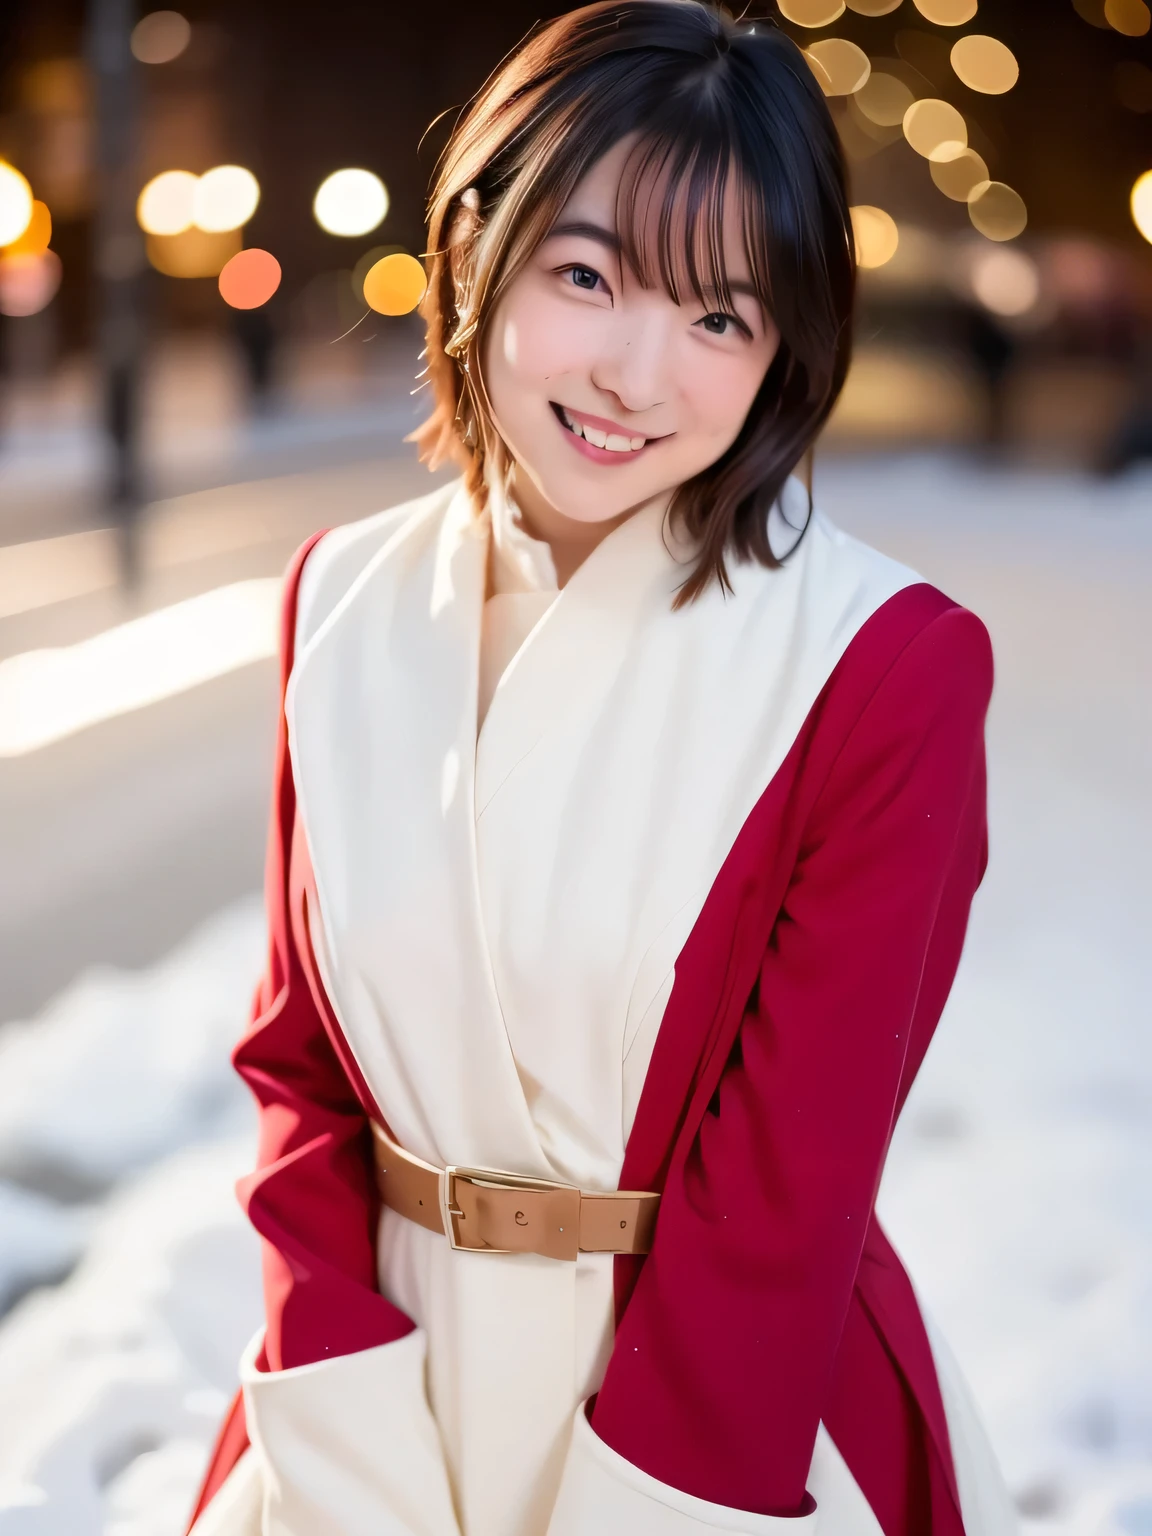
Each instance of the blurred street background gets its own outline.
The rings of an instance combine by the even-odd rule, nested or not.
[[[0,1315],[0,1533],[176,1535],[259,1308],[255,1246],[235,1210],[230,1184],[252,1161],[250,1111],[226,1064],[261,963],[260,888],[276,703],[276,611],[280,573],[305,535],[417,495],[433,484],[404,440],[422,414],[418,289],[425,187],[458,109],[532,23],[569,7],[517,0],[413,6],[205,0],[155,12],[132,0],[9,0],[0,10]],[[766,0],[748,7],[797,39],[827,95],[849,156],[861,290],[855,366],[816,456],[815,496],[842,525],[919,569],[990,624],[999,668],[990,729],[993,858],[956,992],[892,1154],[883,1213],[988,1416],[1026,1531],[1057,1536],[1152,1536],[1152,1053],[1148,1044],[1152,881],[1152,13],[1142,0]]]

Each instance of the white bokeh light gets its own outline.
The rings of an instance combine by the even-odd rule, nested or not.
[[[1152,169],[1139,177],[1133,186],[1130,197],[1130,209],[1133,220],[1141,235],[1152,244]]]
[[[34,198],[28,180],[14,167],[0,159],[0,246],[8,245],[20,238],[32,219]]]
[[[330,234],[347,237],[361,236],[375,229],[383,222],[389,207],[388,193],[381,179],[370,171],[356,168],[345,168],[332,173],[321,184],[315,196],[313,207],[314,216],[322,228]]]
[[[982,304],[993,313],[1007,317],[1023,316],[1034,308],[1040,296],[1041,286],[1039,273],[1035,262],[1023,252],[1003,249],[994,249],[980,253],[974,261],[971,272],[971,283],[973,291]]]
[[[189,228],[193,223],[196,191],[199,178],[186,170],[170,170],[151,179],[141,191],[137,203],[137,218],[141,228],[149,235],[176,235]]]
[[[240,228],[252,217],[260,200],[260,189],[256,178],[249,170],[237,165],[220,165],[208,171],[198,179],[193,195],[193,223],[206,232],[224,232]]]

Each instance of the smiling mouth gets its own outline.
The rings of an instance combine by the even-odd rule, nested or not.
[[[607,432],[579,420],[563,406],[555,402],[549,402],[562,426],[573,435],[583,439],[593,447],[609,452],[624,455],[637,453],[653,440],[643,436]]]

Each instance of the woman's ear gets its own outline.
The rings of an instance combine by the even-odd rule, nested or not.
[[[452,217],[449,229],[448,248],[449,268],[453,283],[456,313],[460,327],[467,324],[474,271],[475,248],[481,225],[480,209],[481,205],[480,195],[476,187],[469,187],[460,196],[458,206]]]

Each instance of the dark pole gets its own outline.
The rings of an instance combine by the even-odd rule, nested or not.
[[[98,351],[102,376],[105,426],[113,456],[106,492],[108,508],[119,532],[122,579],[127,587],[135,583],[138,563],[138,525],[142,498],[139,461],[139,383],[142,341],[140,290],[143,261],[142,239],[136,223],[138,86],[137,67],[129,46],[137,0],[88,0],[88,52],[95,88],[97,204],[94,225],[94,266],[98,288]]]

